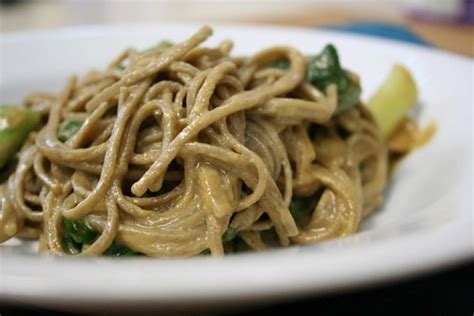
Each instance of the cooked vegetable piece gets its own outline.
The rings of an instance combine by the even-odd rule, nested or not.
[[[40,124],[40,115],[37,113],[30,110],[12,106],[0,106],[0,169],[4,167],[15,155],[27,137],[30,132],[37,128]]]
[[[99,233],[89,226],[84,219],[75,220],[65,219],[63,225],[62,247],[65,252],[72,255],[77,254],[89,247],[98,237]],[[104,256],[119,257],[141,255],[135,252],[115,241],[114,241],[110,247],[103,253]]]
[[[65,236],[62,236],[62,246],[63,250],[66,254],[73,255],[80,253],[80,250],[78,246],[71,237],[72,236],[67,235],[63,235]]]
[[[272,68],[284,69],[288,69],[290,65],[288,60],[282,59],[275,61],[269,64],[269,67]]]
[[[75,134],[78,132],[81,127],[83,123],[83,121],[77,120],[65,120],[60,126],[58,132],[58,138],[61,142],[65,142]]]
[[[237,231],[234,229],[230,227],[224,232],[224,233],[222,237],[222,242],[228,242],[234,239],[237,235]]]
[[[139,255],[138,253],[134,252],[128,248],[114,241],[110,247],[103,253],[104,256],[117,257],[127,257]]]
[[[202,251],[199,255],[206,256],[211,255],[211,253],[209,249],[206,249]]]
[[[236,235],[232,240],[224,243],[224,249],[225,253],[236,253],[243,252],[247,251],[251,249],[246,243],[243,239]]]
[[[295,221],[299,226],[303,226],[309,220],[314,209],[316,205],[317,197],[315,195],[307,197],[294,197],[291,202],[289,208],[292,215]]]
[[[311,58],[308,65],[308,71],[307,78],[312,84],[325,93],[327,87],[331,84],[337,84],[338,100],[338,106],[335,114],[339,114],[353,108],[359,101],[361,92],[361,88],[359,83],[355,76],[352,75],[341,67],[338,54],[336,48],[330,44],[325,47],[321,53]]]
[[[414,80],[408,69],[401,65],[395,65],[384,82],[368,102],[367,107],[372,114],[384,138],[387,139],[396,128],[400,124],[417,101],[417,88]]]
[[[85,221],[84,219],[77,220],[65,219],[64,222],[64,226],[67,233],[76,243],[81,244],[90,244],[98,237],[98,233],[91,228]]]

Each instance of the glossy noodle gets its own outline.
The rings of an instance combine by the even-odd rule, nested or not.
[[[224,236],[231,231],[250,249],[263,250],[276,245],[309,244],[354,233],[366,216],[382,203],[389,161],[386,146],[369,112],[360,104],[342,113],[337,113],[338,96],[336,85],[329,85],[324,92],[306,81],[308,59],[295,48],[284,46],[271,47],[246,58],[230,57],[231,42],[225,41],[216,47],[206,48],[199,46],[213,33],[209,27],[203,27],[187,40],[169,47],[158,47],[144,52],[128,49],[121,54],[103,71],[92,70],[81,80],[71,77],[60,94],[33,94],[26,99],[24,106],[41,113],[45,124],[31,135],[20,151],[16,168],[0,188],[1,207],[0,242],[15,236],[38,239],[41,252],[64,254],[64,223],[69,220],[82,220],[98,234],[80,250],[79,255],[99,256],[116,242],[136,253],[152,256],[194,256],[209,250],[212,255],[220,256],[228,252]],[[298,221],[289,206],[296,201],[308,201],[312,211]],[[78,122],[77,131],[67,139],[58,139],[58,130],[69,121]],[[268,66],[278,60],[288,61],[287,70]]]

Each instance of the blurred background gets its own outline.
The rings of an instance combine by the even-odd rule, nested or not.
[[[71,26],[97,24],[115,25],[148,23],[170,21],[203,21],[209,23],[215,22],[273,24],[295,26],[335,28],[351,32],[363,33],[405,40],[425,45],[430,45],[469,56],[474,56],[474,0],[271,0],[141,0],[136,1],[130,0],[0,0],[0,32],[5,32],[48,29]]]

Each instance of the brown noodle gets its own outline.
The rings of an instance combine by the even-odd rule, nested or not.
[[[362,105],[336,116],[337,95],[335,86],[331,86],[323,93],[305,81],[307,60],[297,49],[283,46],[266,49],[246,59],[230,58],[231,43],[226,41],[214,48],[197,47],[213,33],[205,26],[187,40],[168,48],[157,48],[141,53],[128,48],[103,71],[90,71],[81,82],[73,76],[59,95],[35,94],[26,99],[25,106],[41,112],[47,123],[22,147],[16,169],[0,188],[1,210],[0,243],[12,237],[39,238],[41,251],[62,255],[61,237],[63,220],[84,218],[101,236],[80,255],[101,255],[115,240],[135,251],[151,256],[195,256],[208,248],[213,255],[224,255],[222,235],[231,226],[252,249],[263,250],[270,245],[261,235],[273,227],[282,246],[313,243],[354,233],[363,219],[381,203],[386,182],[388,161],[386,148],[370,115]],[[315,196],[319,196],[315,208],[305,225],[297,225],[288,208],[293,196]],[[60,123],[69,119],[84,120],[82,128],[64,144],[56,137]],[[267,67],[270,63],[283,58],[289,61],[290,67],[286,70]],[[121,64],[127,64],[124,70],[117,68]]]

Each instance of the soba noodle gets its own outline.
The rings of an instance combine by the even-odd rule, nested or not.
[[[187,40],[169,47],[152,49],[144,52],[128,49],[121,54],[103,71],[91,71],[81,80],[71,77],[60,94],[33,94],[26,99],[24,106],[40,112],[46,122],[39,131],[32,133],[20,152],[16,169],[0,188],[1,209],[0,242],[16,237],[39,239],[40,251],[63,255],[64,220],[83,220],[99,234],[91,244],[81,250],[80,255],[102,255],[115,241],[135,252],[151,256],[193,256],[210,249],[212,255],[221,256],[227,251],[223,236],[230,229],[253,250],[264,250],[273,245],[270,237],[274,235],[279,245],[309,244],[354,233],[362,222],[382,201],[387,178],[388,161],[386,147],[370,114],[361,104],[336,116],[337,92],[334,84],[322,92],[306,81],[307,58],[294,48],[285,46],[272,47],[247,58],[230,57],[231,42],[225,41],[216,47],[206,48],[198,46],[212,34],[211,28],[203,27]],[[312,211],[304,221],[296,221],[289,208],[295,197],[313,201]],[[58,137],[58,130],[68,119],[83,122],[77,132],[63,143]],[[281,59],[288,60],[289,69],[270,68],[268,64]]]

